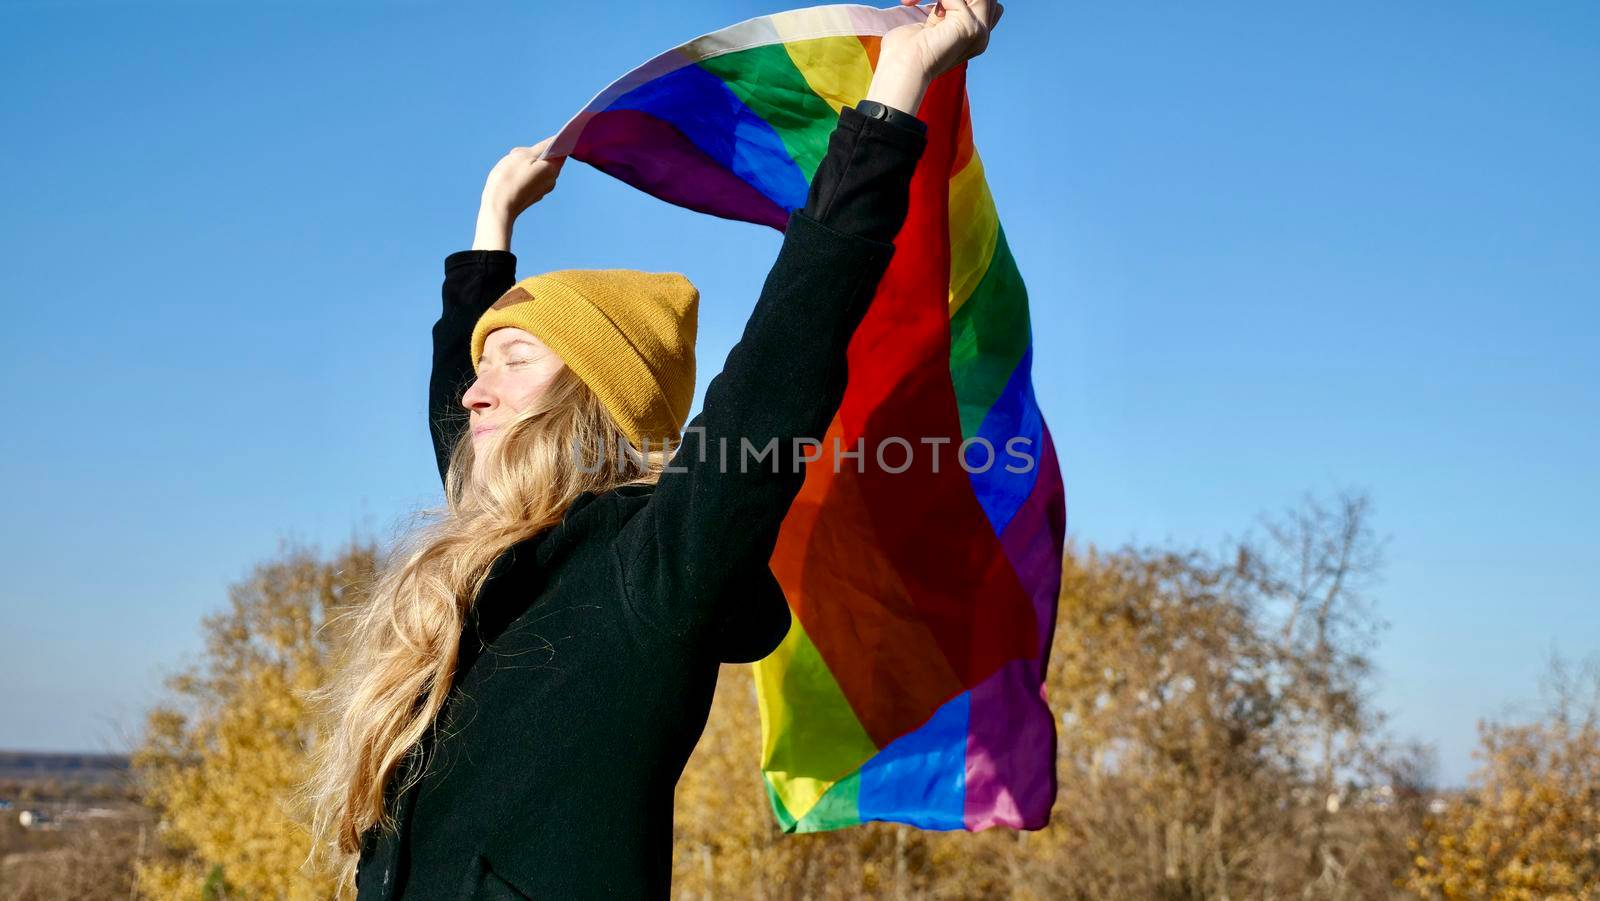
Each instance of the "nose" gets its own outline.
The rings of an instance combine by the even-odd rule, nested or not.
[[[463,395],[461,404],[470,411],[486,412],[496,405],[496,397],[484,377],[480,375],[476,378]]]

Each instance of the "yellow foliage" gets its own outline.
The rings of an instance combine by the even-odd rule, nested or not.
[[[168,898],[220,895],[310,901],[331,896],[330,877],[300,871],[310,849],[309,836],[293,798],[307,773],[307,756],[313,736],[312,713],[303,697],[326,677],[333,637],[318,632],[331,611],[357,601],[373,572],[375,553],[371,547],[352,546],[331,562],[318,561],[302,549],[259,567],[248,580],[230,590],[230,608],[205,620],[206,654],[193,666],[168,681],[175,700],[151,712],[133,762],[148,802],[160,812],[163,856],[139,865],[138,888],[149,897]]]
[[[1295,551],[1287,565],[1246,546],[1220,558],[1160,551],[1068,552],[1046,695],[1060,719],[1057,802],[1050,827],[1037,832],[938,833],[884,824],[806,835],[784,835],[775,824],[758,768],[760,734],[753,683],[745,667],[725,667],[707,728],[677,788],[673,889],[676,897],[745,899],[895,897],[1028,899],[1270,897],[1324,898],[1387,897],[1397,886],[1430,898],[1582,898],[1600,897],[1600,753],[1594,714],[1581,722],[1566,713],[1529,727],[1486,727],[1483,785],[1423,824],[1427,794],[1415,766],[1372,738],[1372,718],[1361,702],[1366,672],[1358,638],[1336,627],[1360,616],[1340,591],[1361,574],[1342,561],[1361,558],[1361,504],[1330,514],[1316,507],[1274,535]],[[321,628],[333,611],[362,600],[377,558],[371,547],[350,547],[329,563],[297,551],[265,565],[231,591],[229,608],[205,621],[206,653],[169,683],[175,700],[152,712],[134,763],[161,821],[161,853],[138,865],[138,886],[151,898],[331,898],[329,878],[301,871],[310,843],[292,798],[304,777],[315,728],[304,697],[327,676],[339,639]],[[1338,757],[1340,784],[1332,772],[1307,746]],[[1293,565],[1308,559],[1335,562],[1307,567],[1301,579]]]
[[[1599,691],[1582,718],[1574,716],[1572,695],[1564,692],[1553,713],[1543,721],[1522,725],[1479,723],[1480,747],[1476,755],[1483,762],[1472,790],[1450,800],[1441,814],[1425,819],[1422,835],[1409,843],[1415,854],[1404,888],[1428,898],[1575,901],[1600,897],[1600,716]]]

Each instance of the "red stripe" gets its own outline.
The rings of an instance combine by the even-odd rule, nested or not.
[[[869,457],[861,474],[850,464],[835,475],[826,457],[808,473],[804,509],[791,512],[773,562],[799,619],[878,747],[921,725],[943,702],[980,683],[1009,659],[1036,656],[1035,612],[955,457],[962,433],[949,368],[948,280],[949,276],[948,183],[965,119],[965,66],[936,79],[918,112],[929,124],[930,141],[912,182],[909,215],[896,242],[897,252],[849,349],[850,383],[833,430],[850,447],[864,436]],[[896,435],[913,443],[913,468],[899,474],[880,471],[871,455],[882,439]],[[932,472],[932,450],[918,442],[927,435],[951,439],[940,450],[940,472]],[[887,461],[899,465],[903,451],[891,446]]]

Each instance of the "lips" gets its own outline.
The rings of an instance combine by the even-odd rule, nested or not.
[[[474,428],[472,433],[474,438],[478,438],[487,433],[494,431],[496,427],[490,426],[480,427]]]

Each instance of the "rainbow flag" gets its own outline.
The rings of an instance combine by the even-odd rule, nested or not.
[[[1042,828],[1054,803],[1056,731],[1042,690],[1060,582],[1065,512],[1059,464],[1031,387],[1032,342],[1026,290],[1008,246],[973,142],[963,66],[936,79],[918,113],[931,127],[895,256],[849,349],[850,384],[823,447],[853,449],[864,439],[870,463],[833,466],[831,452],[811,466],[771,561],[795,615],[791,631],[778,650],[755,666],[763,735],[762,767],[772,808],[786,831],[819,831],[880,820],[931,829]],[[928,15],[923,8],[831,5],[750,19],[668,50],[609,85],[562,129],[546,155],[570,155],[670,203],[709,214],[784,229],[791,211],[802,206],[841,109],[866,95],[883,33]],[[871,464],[875,447],[896,435],[912,442],[914,454],[887,443],[888,467],[910,456],[912,468],[895,474]]]

